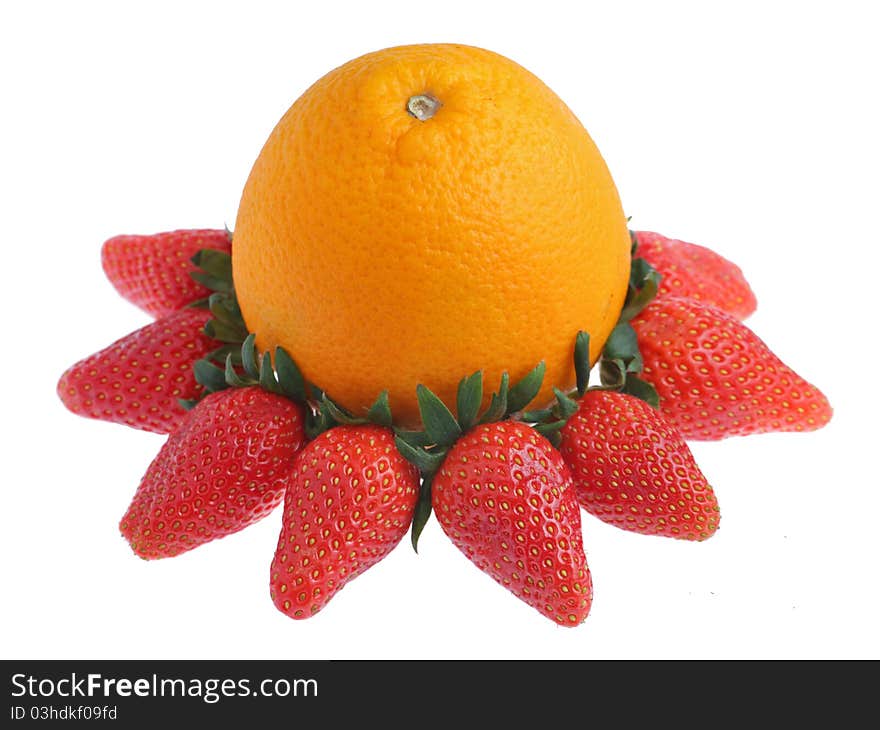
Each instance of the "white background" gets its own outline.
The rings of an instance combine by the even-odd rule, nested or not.
[[[484,658],[878,657],[878,521],[876,344],[878,167],[877,50],[872,3],[735,3],[720,11],[715,3],[408,2],[244,4],[236,11],[221,3],[4,3],[0,12],[0,204],[2,208],[2,304],[4,315],[0,649],[4,658]],[[580,629],[559,629],[472,567],[431,522],[416,557],[407,544],[343,590],[317,618],[294,623],[276,610],[268,597],[268,569],[280,524],[280,510],[255,527],[170,561],[137,560],[117,531],[117,522],[163,437],[74,417],[55,399],[55,382],[66,366],[148,321],[103,280],[99,245],[113,234],[234,224],[238,197],[251,164],[276,120],[308,85],[335,66],[368,51],[396,44],[442,41],[480,45],[510,56],[545,80],[579,115],[610,164],[632,225],[712,246],[742,266],[759,298],[759,311],[748,323],[791,365],[826,392],[836,410],[830,427],[809,435],[765,435],[692,446],[723,507],[722,529],[706,544],[686,544],[624,533],[584,515],[585,540],[595,585],[594,611]]]

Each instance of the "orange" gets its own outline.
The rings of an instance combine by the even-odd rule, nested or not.
[[[361,414],[387,388],[396,424],[418,425],[416,386],[424,383],[452,407],[459,379],[481,369],[489,392],[507,370],[513,382],[543,360],[546,364],[546,380],[535,404],[552,398],[552,386],[573,386],[573,346],[578,330],[589,331],[594,361],[620,314],[627,287],[631,245],[617,190],[597,147],[572,111],[538,78],[506,57],[472,46],[442,44],[395,47],[364,55],[328,73],[296,100],[274,129],[254,165],[242,194],[233,240],[233,276],[244,319],[262,351],[283,345],[298,363],[306,377],[355,414]]]

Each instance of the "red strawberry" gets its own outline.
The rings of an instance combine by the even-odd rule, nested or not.
[[[592,585],[582,544],[580,515],[570,472],[548,440],[522,422],[506,421],[478,425],[459,438],[448,452],[432,483],[432,508],[444,531],[458,548],[478,567],[518,597],[558,624],[575,627],[586,618],[591,605]]]
[[[346,584],[385,557],[405,535],[411,522],[419,491],[418,471],[402,457],[396,447],[392,430],[377,425],[342,425],[327,430],[312,441],[297,456],[285,496],[283,523],[277,548],[271,565],[270,592],[277,609],[295,619],[304,619],[316,614]]]
[[[193,364],[218,347],[219,343],[203,334],[203,328],[210,315],[206,310],[186,309],[174,313],[141,328],[70,367],[61,377],[57,386],[58,395],[69,410],[78,415],[127,425],[147,431],[167,433],[175,429],[186,413],[177,399],[196,399],[203,389],[194,378]]]
[[[665,237],[657,233],[640,231],[635,233],[638,243],[636,255],[644,259],[663,276],[657,293],[694,299],[719,308],[739,319],[744,319],[755,311],[757,304],[755,297],[740,268],[710,249],[699,245]]]
[[[699,541],[709,538],[717,529],[720,516],[715,495],[694,460],[692,453],[681,436],[656,409],[634,396],[611,391],[591,390],[584,394],[576,411],[561,430],[560,451],[573,476],[578,502],[591,514],[617,527],[639,533]]]
[[[292,470],[294,455],[304,441],[302,408],[288,399],[253,386],[223,390],[208,395],[189,412],[181,425],[168,439],[147,470],[119,527],[136,554],[145,559],[171,557],[240,530],[265,516],[280,503]]]
[[[644,378],[654,385],[660,397],[660,406],[667,419],[686,439],[705,440],[773,431],[809,431],[825,426],[833,412],[824,395],[789,368],[750,330],[735,318],[719,309],[692,300],[666,296],[653,301],[632,322],[644,362]]]
[[[196,230],[179,230],[149,235],[122,235],[111,238],[104,243],[101,251],[102,265],[107,276],[120,295],[153,316],[161,317],[194,301],[208,296],[211,292],[188,274],[196,268],[190,259],[200,249],[213,249],[230,252],[231,245],[229,232],[225,230],[200,229]]]

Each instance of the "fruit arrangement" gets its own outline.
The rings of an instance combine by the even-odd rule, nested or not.
[[[613,180],[593,141],[569,108],[534,75],[502,56],[474,47],[441,44],[392,48],[363,56],[327,74],[297,100],[271,133],[244,187],[234,230],[185,230],[110,238],[101,248],[103,271],[120,294],[156,320],[70,367],[57,384],[62,403],[76,414],[167,435],[167,440],[147,469],[118,527],[136,555],[146,559],[170,558],[240,530],[282,506],[282,528],[268,574],[274,606],[295,620],[314,616],[350,581],[380,561],[409,534],[413,548],[432,515],[452,542],[481,570],[556,624],[576,627],[591,610],[592,582],[584,551],[581,511],[627,531],[702,542],[719,528],[719,504],[686,441],[821,428],[833,415],[824,395],[782,362],[742,321],[756,309],[756,299],[739,267],[705,247],[628,227]]]

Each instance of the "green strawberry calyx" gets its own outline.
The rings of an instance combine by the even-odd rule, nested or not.
[[[189,272],[191,277],[211,291],[211,295],[190,303],[187,307],[209,310],[211,317],[204,326],[204,334],[220,343],[217,349],[209,353],[203,360],[222,369],[231,353],[235,365],[241,366],[241,347],[248,334],[233,286],[231,256],[226,252],[213,249],[201,249],[190,259],[196,268]],[[199,369],[211,384],[217,381],[216,373],[212,377],[207,365],[203,364],[197,367],[196,380],[210,391],[209,386],[199,379]],[[199,399],[181,402],[186,409],[193,408]]]
[[[643,370],[643,360],[639,351],[636,333],[630,322],[656,297],[662,275],[644,259],[637,256],[638,239],[631,230],[632,248],[632,260],[627,293],[619,319],[605,343],[599,361],[599,373],[601,385],[595,388],[624,392],[644,400],[654,407],[659,407],[659,397],[654,386],[638,376]],[[586,382],[579,374],[577,393],[582,396],[586,389]],[[575,347],[575,367],[583,369],[583,357]]]
[[[251,333],[243,341],[238,355],[229,352],[222,368],[208,357],[197,361],[194,366],[195,379],[205,388],[205,395],[225,389],[257,386],[267,391],[286,398],[305,407],[305,432],[308,439],[313,439],[323,432],[338,425],[357,425],[371,423],[391,429],[393,421],[387,391],[383,391],[363,419],[356,417],[332,401],[321,389],[307,381],[295,361],[285,349],[278,346],[273,352],[258,353],[255,346],[255,334]],[[194,405],[199,401],[186,401],[186,405]]]
[[[191,303],[189,307],[209,310],[211,315],[203,327],[205,335],[223,344],[193,364],[195,380],[204,388],[199,398],[179,401],[186,410],[193,409],[207,394],[234,387],[259,386],[268,391],[285,397],[306,407],[306,431],[318,433],[325,428],[324,413],[314,405],[324,395],[305,381],[299,368],[289,354],[282,348],[277,348],[273,358],[269,353],[257,354],[255,346],[255,335],[248,332],[237,299],[233,282],[231,256],[227,252],[211,249],[201,249],[190,259],[196,268],[189,275],[211,291],[209,296]]]
[[[243,343],[249,335],[236,297],[232,275],[232,261],[229,253],[213,249],[200,249],[190,259],[195,268],[189,272],[191,277],[211,291],[210,295],[190,303],[187,307],[209,310],[211,316],[203,327],[204,334],[220,343],[217,348],[195,363],[194,372],[196,380],[205,389],[199,398],[179,401],[186,410],[192,409],[206,394],[232,386],[226,381],[225,372],[230,356],[233,365],[240,368],[242,364]]]
[[[339,425],[349,425],[353,426],[369,424],[377,425],[389,429],[393,428],[393,419],[387,391],[382,391],[364,416],[356,416],[349,411],[335,403],[327,394],[313,386],[313,391],[316,396],[314,406],[318,415],[317,427],[309,437],[313,438],[323,431]]]
[[[481,415],[480,408],[483,401],[483,373],[478,371],[460,380],[456,401],[456,417],[443,401],[426,386],[421,384],[417,386],[417,397],[423,430],[411,431],[395,428],[395,443],[402,456],[419,469],[422,477],[421,488],[412,523],[411,540],[414,550],[418,551],[418,540],[431,514],[431,489],[433,478],[441,466],[449,450],[462,435],[477,425],[512,419],[532,421],[529,412],[522,410],[536,397],[544,381],[545,363],[541,362],[511,387],[508,372],[502,374],[499,389],[492,394],[489,404]],[[549,433],[554,428],[553,424],[534,424],[537,431]]]

